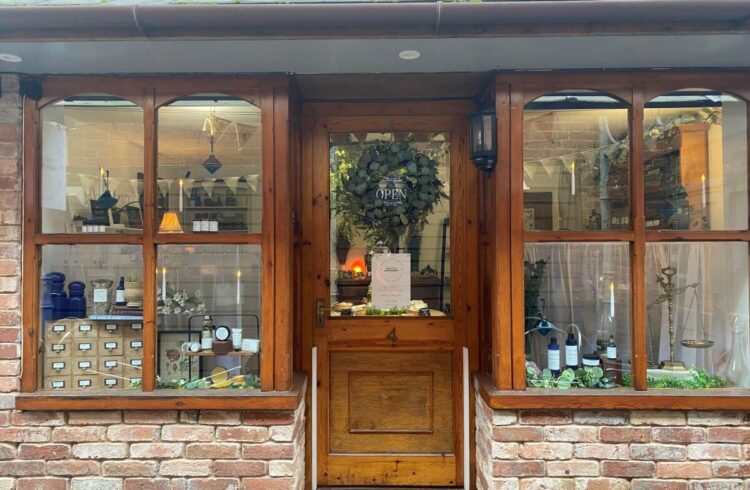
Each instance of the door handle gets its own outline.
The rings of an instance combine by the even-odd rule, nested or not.
[[[323,328],[325,320],[325,312],[326,310],[325,305],[325,301],[322,299],[316,299],[316,324],[318,328]]]

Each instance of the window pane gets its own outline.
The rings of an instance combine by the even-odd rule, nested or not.
[[[596,92],[576,91],[546,95],[527,104],[524,114],[524,221],[526,230],[617,230],[630,228],[629,177],[629,138],[627,105],[613,98]]]
[[[644,159],[645,171],[646,227],[653,229],[706,230],[743,230],[748,228],[747,125],[747,108],[745,102],[724,93],[701,90],[687,90],[656,97],[647,104],[644,115]]]
[[[260,388],[259,373],[262,334],[261,323],[261,251],[258,245],[166,245],[158,247],[157,294],[158,325],[157,358],[158,388]]]
[[[541,370],[550,369],[554,374],[569,367],[575,371],[581,366],[600,367],[604,377],[622,385],[623,376],[630,372],[630,274],[629,245],[619,243],[536,243],[525,245],[525,318],[527,367],[539,380]],[[530,386],[545,386],[542,382],[535,384],[529,372],[526,379]],[[591,381],[592,387],[604,387]]]
[[[259,108],[243,100],[219,94],[202,94],[178,100],[158,110],[158,217],[159,231],[165,233],[259,233],[261,229],[262,201],[262,139],[261,112]]]
[[[143,109],[130,102],[116,97],[95,94],[71,97],[47,106],[41,110],[42,156],[41,179],[42,232],[47,233],[78,233],[85,232],[140,233],[142,229],[143,187]]]
[[[40,386],[45,390],[68,390],[81,391],[135,388],[140,385],[143,354],[143,320],[142,247],[132,245],[48,245],[42,247],[41,282],[41,375]]]
[[[739,242],[717,243],[702,242],[698,243],[657,243],[647,245],[646,262],[647,324],[647,352],[649,363],[649,386],[670,386],[682,380],[695,380],[698,387],[705,387],[696,376],[695,370],[704,370],[708,375],[720,377],[719,386],[728,376],[730,385],[750,387],[750,364],[747,360],[750,344],[748,338],[748,244]]]
[[[426,315],[443,316],[450,313],[451,294],[450,277],[450,150],[448,133],[333,133],[330,142],[330,181],[331,197],[330,261],[331,277],[336,278],[331,286],[332,315]]]

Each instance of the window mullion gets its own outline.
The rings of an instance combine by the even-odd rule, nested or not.
[[[143,305],[144,327],[143,339],[144,343],[144,351],[142,371],[142,391],[151,391],[155,390],[156,354],[156,276],[155,272],[157,267],[156,248],[154,241],[155,230],[156,206],[156,156],[157,152],[156,131],[156,113],[153,94],[144,108],[144,182],[143,245],[143,276],[144,298]]]

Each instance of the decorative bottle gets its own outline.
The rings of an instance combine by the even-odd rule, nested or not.
[[[750,362],[748,362],[748,355],[746,346],[745,327],[739,317],[734,317],[732,327],[732,339],[731,352],[726,376],[728,381],[736,387],[746,388],[750,387]]]
[[[116,288],[116,293],[115,304],[118,306],[125,306],[127,303],[125,299],[125,295],[124,276],[121,276],[118,284]]]
[[[575,337],[574,333],[569,333],[567,337],[565,351],[565,360],[566,368],[570,368],[574,369],[579,366],[579,360],[578,344]]]
[[[560,347],[555,337],[552,337],[548,346],[548,367],[553,375],[558,375],[560,371]]]
[[[201,334],[201,350],[206,351],[211,351],[213,347],[213,338],[214,330],[211,318],[209,315],[205,315],[204,317]]]
[[[68,316],[78,318],[86,318],[86,313],[87,305],[85,295],[85,284],[80,281],[71,281],[68,286],[69,293],[68,304]]]
[[[606,358],[609,360],[613,360],[617,359],[617,349],[613,335],[610,335],[609,341],[607,345],[606,354]]]

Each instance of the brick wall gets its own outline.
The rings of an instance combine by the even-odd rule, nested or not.
[[[740,412],[618,411],[493,411],[477,395],[476,426],[477,454],[477,488],[481,490],[540,489],[568,490],[631,489],[670,490],[737,489],[750,488],[750,421],[748,414]]]
[[[22,132],[21,98],[18,94],[18,77],[4,74],[0,79],[2,94],[0,101],[0,490],[57,489],[219,489],[297,490],[304,487],[304,403],[294,411],[163,411],[31,412],[14,411],[15,392],[19,389],[20,361],[21,176]]]

